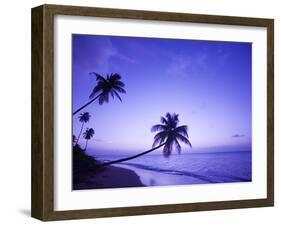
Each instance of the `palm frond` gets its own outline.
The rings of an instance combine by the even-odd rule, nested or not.
[[[108,103],[109,99],[109,93],[108,92],[105,92],[101,93],[101,95],[99,97],[98,101],[101,106],[104,102]]]
[[[169,128],[165,125],[159,124],[157,124],[153,126],[152,125],[151,132],[163,131],[168,129]]]
[[[93,73],[96,75],[96,81],[101,82],[106,82],[106,78],[105,78],[101,75],[97,73]]]
[[[174,144],[176,149],[178,152],[179,155],[181,152],[181,147],[177,139],[175,137],[174,142]]]
[[[111,91],[109,92],[112,98],[114,99],[115,93],[114,94],[113,90],[109,90]]]
[[[124,94],[126,93],[125,89],[123,89],[123,88],[116,85],[112,85],[114,86],[112,88],[117,91],[121,93],[125,93]]]
[[[185,137],[180,134],[178,134],[176,135],[177,139],[178,139],[182,142],[189,145],[191,148],[192,146],[188,138]]]
[[[164,143],[167,137],[167,132],[165,131],[164,131],[157,133],[154,137],[154,141],[152,146],[155,147],[156,145]]]
[[[119,94],[118,95],[118,91],[117,93],[114,89],[113,92],[120,101],[121,103],[122,101],[122,100]]]
[[[111,80],[116,81],[121,79],[121,78],[120,74],[116,73],[111,73],[110,76],[109,76]]]
[[[124,87],[126,85],[121,81],[119,80],[114,82],[115,85],[120,87]]]
[[[162,123],[166,125],[168,125],[168,122],[166,118],[162,116],[160,120],[161,122]]]
[[[95,87],[94,88],[91,93],[89,97],[89,99],[90,99],[94,98],[97,93],[103,90],[103,87],[99,84]]]
[[[180,134],[188,138],[189,137],[187,131],[188,131],[188,127],[185,125],[177,127],[174,129],[175,132]]]

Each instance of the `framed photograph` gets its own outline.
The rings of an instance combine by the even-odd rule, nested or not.
[[[274,206],[274,19],[252,18],[114,9],[51,5],[43,5],[32,9],[32,216],[41,220],[59,220],[210,210]]]

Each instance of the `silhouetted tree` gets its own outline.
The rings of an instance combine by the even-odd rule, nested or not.
[[[86,142],[84,150],[86,151],[87,146],[88,142],[93,136],[95,133],[94,129],[90,128],[87,128],[85,132],[83,134],[84,139],[86,139]]]
[[[119,93],[123,93],[125,94],[126,92],[124,88],[125,84],[121,81],[121,77],[118,73],[113,73],[104,77],[97,73],[93,72],[89,74],[95,74],[96,78],[97,84],[92,91],[89,97],[91,100],[87,103],[81,107],[76,110],[73,114],[74,115],[96,100],[97,98],[99,103],[101,106],[104,102],[108,103],[109,99],[109,94],[112,98],[117,97],[122,103],[122,100],[119,94]]]
[[[179,121],[178,116],[180,115],[176,114],[172,114],[168,113],[167,112],[166,117],[161,117],[161,124],[154,125],[151,129],[152,132],[159,132],[154,136],[154,140],[153,147],[157,146],[156,145],[165,143],[163,150],[163,153],[165,157],[169,157],[171,153],[174,148],[180,153],[181,151],[181,147],[179,143],[179,141],[189,145],[191,147],[192,147],[191,143],[190,143],[188,134],[187,132],[188,128],[186,125],[178,126]]]
[[[90,120],[90,116],[89,112],[83,112],[85,113],[81,113],[78,118],[79,118],[79,120],[82,124],[79,134],[76,141],[76,144],[78,144],[81,134],[83,130],[84,124],[88,122]]]
[[[189,145],[192,149],[192,146],[189,140],[189,137],[187,132],[188,128],[186,125],[180,126],[178,126],[179,121],[178,116],[178,114],[172,114],[168,113],[167,112],[166,117],[161,117],[161,124],[154,125],[151,129],[151,132],[158,132],[154,137],[154,142],[152,146],[152,149],[149,150],[133,156],[112,161],[104,163],[103,165],[108,165],[122,162],[137,158],[141,156],[149,153],[161,147],[163,147],[163,153],[165,157],[171,156],[170,155],[174,147],[180,154],[181,148],[179,141]]]

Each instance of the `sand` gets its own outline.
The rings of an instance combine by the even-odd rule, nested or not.
[[[73,189],[75,190],[90,189],[109,188],[113,188],[136,187],[141,187],[145,186],[141,183],[141,181],[139,177],[134,171],[127,169],[119,167],[112,166],[108,166],[96,172],[91,172],[83,173],[83,175],[74,175],[73,185]]]

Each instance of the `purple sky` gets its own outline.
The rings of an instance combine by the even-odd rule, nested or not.
[[[122,77],[127,94],[122,95],[123,103],[116,99],[110,99],[109,103],[101,106],[96,102],[90,105],[81,112],[88,111],[91,115],[90,122],[84,127],[93,127],[96,133],[93,139],[88,142],[89,149],[103,152],[104,154],[141,151],[151,148],[154,134],[150,132],[151,126],[160,122],[160,116],[164,116],[168,112],[174,112],[179,114],[180,124],[188,125],[190,140],[193,145],[194,149],[207,149],[242,150],[251,149],[251,43],[243,43],[160,39],[81,35],[73,35],[73,109],[76,109],[89,101],[89,95],[96,84],[95,77],[88,72],[96,72],[101,74],[114,73],[119,73]],[[81,127],[77,114],[73,120],[73,133],[77,135]],[[187,145],[182,145],[182,150],[189,149]],[[81,139],[80,143],[83,147],[85,140]]]

